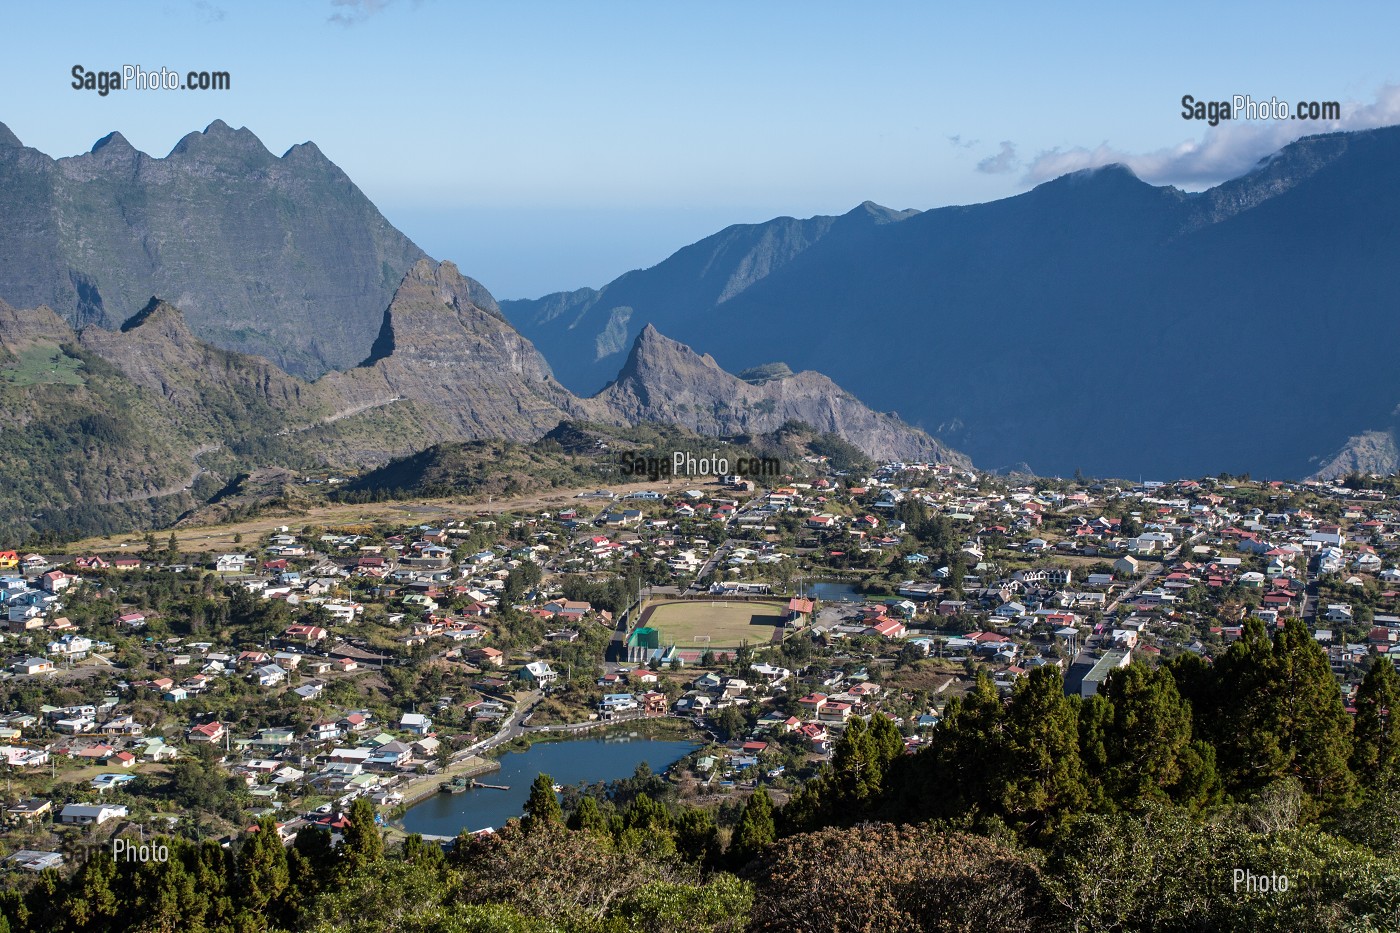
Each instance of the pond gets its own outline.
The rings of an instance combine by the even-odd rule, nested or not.
[[[824,601],[861,602],[865,599],[852,583],[841,581],[818,581],[805,584],[805,595]]]
[[[411,807],[401,822],[406,832],[453,837],[464,828],[470,831],[501,827],[507,820],[521,815],[533,782],[539,773],[546,773],[559,785],[603,783],[630,777],[643,761],[654,771],[660,773],[699,747],[695,742],[620,737],[576,739],[536,744],[526,751],[506,753],[500,757],[501,770],[480,775],[478,779],[491,784],[508,786],[509,790],[479,788],[456,794],[439,793]]]

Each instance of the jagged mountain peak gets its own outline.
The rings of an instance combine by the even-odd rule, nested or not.
[[[875,458],[936,459],[967,463],[966,458],[943,447],[923,432],[888,414],[875,413],[823,374],[809,371],[752,383],[723,370],[713,358],[662,334],[653,324],[647,323],[635,338],[626,362],[615,380],[591,401],[601,402],[628,422],[652,421],[676,424],[701,434],[713,436],[772,432],[788,421],[801,421],[821,431],[836,433]]]
[[[148,303],[139,311],[121,324],[119,332],[126,333],[141,327],[161,326],[167,328],[172,327],[189,334],[188,325],[184,315],[179,308],[153,295]]]
[[[283,161],[304,162],[315,164],[332,164],[331,161],[313,141],[307,141],[291,146],[281,157]]]
[[[396,306],[403,308],[440,305],[461,313],[474,309],[485,313],[501,321],[505,321],[493,296],[480,282],[462,274],[454,263],[446,260],[439,262],[425,257],[417,261],[403,277],[391,303],[391,310]]]
[[[271,159],[276,158],[255,134],[245,126],[234,129],[220,119],[216,119],[200,132],[191,132],[181,139],[172,149],[168,157],[208,157],[233,154],[246,157],[251,155]]]
[[[134,148],[120,131],[112,131],[95,142],[90,151],[94,154],[105,151],[114,152],[136,152]]]
[[[638,378],[645,379],[650,373],[662,373],[669,379],[691,371],[703,370],[722,376],[728,376],[710,354],[700,354],[687,345],[663,335],[652,323],[648,322],[637,335],[626,360],[618,375],[616,382]]]
[[[921,213],[918,209],[905,209],[899,210],[886,207],[870,200],[866,200],[843,216],[849,218],[860,218],[870,220],[877,224],[881,224],[897,222]]]
[[[92,324],[115,329],[153,294],[177,300],[193,332],[224,349],[265,356],[289,372],[313,378],[329,370],[351,368],[364,359],[380,329],[384,313],[406,271],[426,254],[384,218],[352,181],[310,142],[293,146],[280,160],[248,129],[217,120],[187,136],[165,158],[140,152],[119,131],[103,137],[87,153],[55,159],[38,150],[0,147],[0,216],[23,221],[0,225],[0,297],[21,308],[48,304],[77,328]],[[490,314],[496,306],[484,288],[470,290],[476,304]]]
[[[0,122],[0,148],[10,147],[17,148],[22,148],[23,144],[4,122]]]

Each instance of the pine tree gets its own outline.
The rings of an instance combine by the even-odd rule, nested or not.
[[[1246,619],[1241,635],[1216,662],[1207,681],[1192,685],[1194,689],[1209,697],[1209,705],[1197,711],[1197,724],[1215,747],[1222,778],[1230,792],[1257,789],[1285,776],[1290,756],[1277,714],[1279,684],[1274,682],[1273,645],[1262,622],[1256,618]]]
[[[524,809],[525,815],[523,824],[527,831],[532,831],[546,824],[561,824],[563,820],[562,811],[553,787],[553,779],[548,775],[540,772],[532,785],[530,793]]]
[[[403,861],[420,869],[424,869],[433,874],[441,875],[447,866],[444,853],[440,845],[425,843],[421,834],[415,833],[406,837],[401,852],[401,857]]]
[[[349,814],[349,824],[345,829],[340,849],[342,860],[341,865],[343,877],[348,877],[383,859],[383,841],[375,819],[375,809],[367,798],[360,797],[353,802]]]
[[[246,837],[238,851],[235,861],[239,883],[237,890],[243,905],[256,912],[264,912],[285,890],[290,880],[285,849],[272,817],[264,817],[259,822],[256,830]]]
[[[67,894],[61,906],[62,913],[67,916],[76,929],[100,929],[109,925],[117,918],[119,902],[114,889],[117,874],[115,861],[106,850],[102,850],[86,862],[68,886]]]
[[[1352,750],[1351,726],[1325,652],[1298,619],[1291,619],[1272,640],[1259,619],[1247,619],[1243,634],[1215,665],[1210,691],[1216,704],[1196,717],[1217,750],[1221,779],[1232,794],[1254,792],[1290,777],[1300,781],[1311,808],[1343,806],[1349,799],[1355,783],[1349,766]]]
[[[858,717],[851,717],[833,751],[831,766],[831,811],[840,822],[853,823],[864,815],[882,788],[883,778],[881,759],[866,723]]]
[[[893,762],[905,753],[904,738],[892,720],[877,711],[870,719],[868,731],[875,764],[883,777]]]
[[[748,800],[735,830],[729,851],[731,863],[737,867],[748,863],[777,838],[771,800],[766,790],[760,786]]]
[[[1033,838],[1044,839],[1054,832],[1064,821],[1081,811],[1087,802],[1084,770],[1079,755],[1079,734],[1076,705],[1065,695],[1060,669],[1047,665],[1036,669],[1019,681],[1006,715],[1007,758],[1000,783],[1000,807],[1011,826]],[[995,772],[988,777],[996,781]]]
[[[655,832],[669,832],[671,828],[671,814],[665,806],[644,793],[634,798],[624,814],[624,825],[628,828],[632,828]]]
[[[1081,761],[1085,771],[1089,809],[1101,811],[1112,811],[1116,805],[1107,792],[1105,784],[1109,766],[1108,734],[1113,725],[1114,707],[1101,691],[1080,703],[1078,714],[1079,746]]]
[[[567,822],[568,828],[577,831],[587,831],[600,835],[608,835],[608,823],[594,798],[590,796],[584,796],[571,813]]]
[[[680,854],[689,861],[705,866],[713,866],[719,856],[718,831],[713,814],[708,810],[695,807],[687,807],[681,814],[676,826],[676,847]]]
[[[1303,782],[1304,789],[1326,808],[1346,805],[1355,789],[1355,779],[1348,765],[1352,750],[1352,723],[1345,709],[1327,654],[1299,619],[1293,618],[1275,640],[1275,655],[1285,680],[1281,694],[1285,720],[1290,724],[1294,756],[1291,772]]]
[[[1171,674],[1162,668],[1150,669],[1140,663],[1114,673],[1105,684],[1105,692],[1113,713],[1112,728],[1108,733],[1106,783],[1107,794],[1121,806],[1134,806],[1147,799],[1167,800],[1182,778],[1181,756],[1192,740],[1190,710],[1181,698]]]
[[[1223,800],[1224,790],[1216,765],[1216,755],[1214,747],[1204,740],[1194,739],[1181,753],[1179,757],[1181,776],[1173,790],[1173,799],[1189,809],[1197,812],[1214,807]]]
[[[829,766],[822,766],[816,775],[808,780],[795,792],[778,812],[776,822],[783,836],[788,836],[816,829],[830,821],[829,815],[831,771]]]
[[[978,672],[972,690],[963,697],[949,700],[943,719],[924,751],[895,760],[887,777],[883,815],[892,820],[956,819],[970,812],[991,813],[1000,806],[1000,790],[997,780],[1007,767],[1006,724],[1004,705],[996,686],[985,672]]]
[[[1374,660],[1357,692],[1354,725],[1354,745],[1351,763],[1352,771],[1370,785],[1375,786],[1394,773],[1400,758],[1400,676],[1388,658],[1380,657]]]

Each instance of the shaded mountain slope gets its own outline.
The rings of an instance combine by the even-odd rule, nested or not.
[[[0,127],[0,295],[15,307],[49,306],[75,326],[96,324],[113,329],[158,295],[183,309],[195,334],[218,346],[268,357],[288,371],[308,375],[354,365],[364,358],[379,328],[384,309],[403,275],[424,252],[388,223],[361,191],[311,142],[292,147],[279,159],[250,132],[215,121],[204,132],[188,134],[162,159],[137,151],[117,132],[104,137],[87,154],[57,159],[21,145],[8,129]]]
[[[1284,477],[1307,476],[1351,437],[1387,427],[1400,396],[1400,374],[1387,360],[1400,335],[1400,172],[1400,127],[1299,139],[1243,176],[1196,195],[1145,184],[1120,165],[1066,176],[996,203],[932,210],[841,237],[830,231],[721,302],[676,257],[603,288],[593,306],[627,304],[632,312],[608,340],[637,334],[648,322],[735,371],[780,358],[796,369],[816,368],[875,408],[891,408],[991,469],[1024,462],[1044,473],[1171,477],[1225,471]],[[554,359],[589,360],[602,322],[593,314],[561,337],[558,317],[540,322],[528,304],[508,303],[502,307]],[[597,362],[555,371],[572,386],[599,379],[604,368]],[[630,277],[646,276],[648,290],[623,291]],[[725,268],[711,268],[707,280],[724,280]]]

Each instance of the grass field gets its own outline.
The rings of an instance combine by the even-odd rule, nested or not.
[[[79,386],[84,384],[84,379],[80,372],[82,364],[80,360],[67,356],[57,345],[46,343],[37,343],[20,352],[12,364],[0,370],[0,380],[12,385],[23,386],[42,384],[53,384]]]
[[[649,604],[641,623],[659,629],[662,645],[673,643],[681,650],[737,647],[743,640],[754,646],[768,645],[775,628],[784,623],[786,603],[779,601],[662,601]],[[702,638],[698,642],[695,636],[709,636],[708,643]]]

